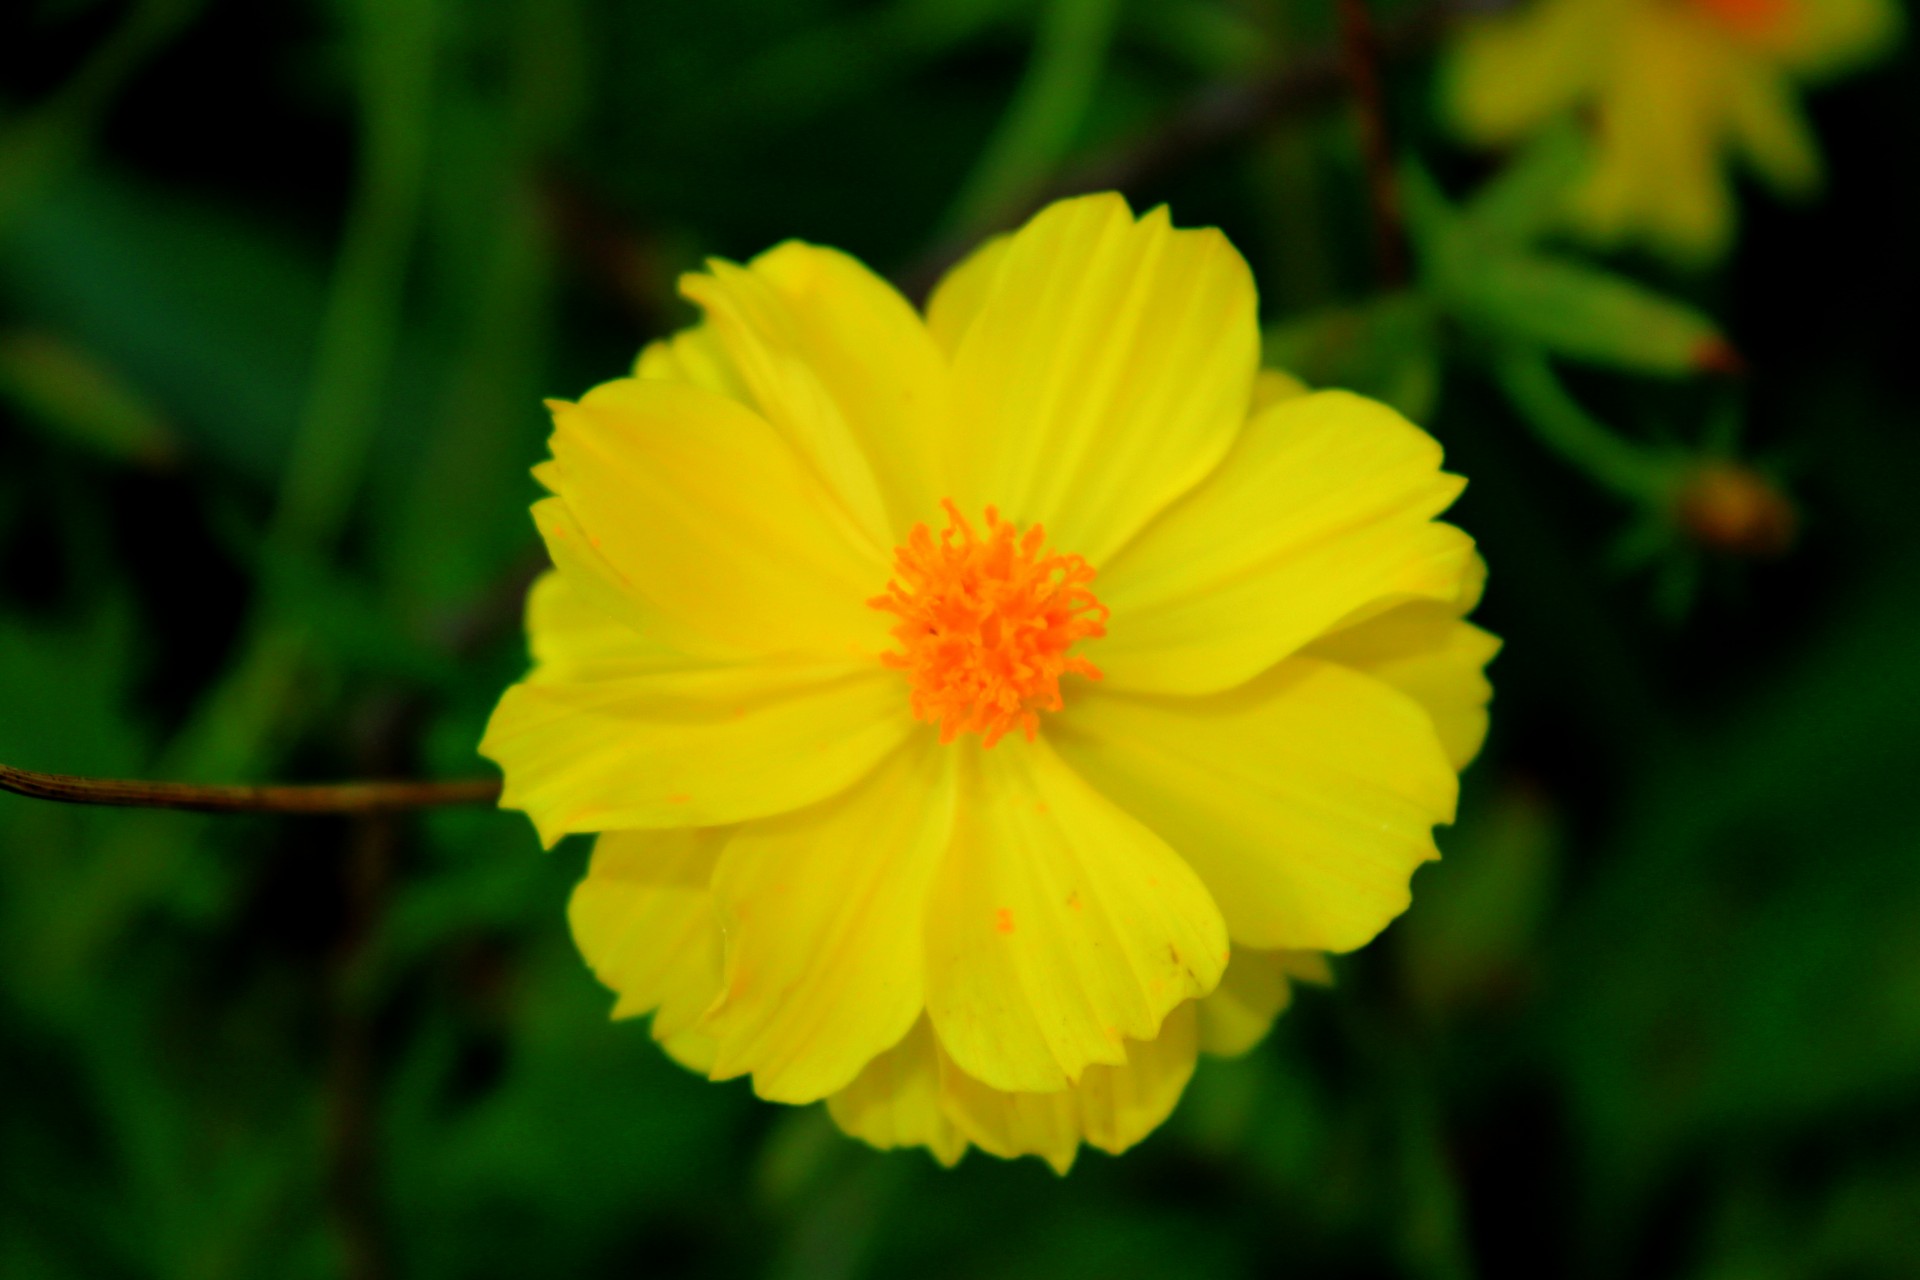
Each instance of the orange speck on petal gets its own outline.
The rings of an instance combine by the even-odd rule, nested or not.
[[[891,632],[902,650],[882,655],[882,662],[906,673],[910,687],[910,708],[916,719],[939,726],[941,742],[951,742],[962,733],[980,733],[987,748],[1016,728],[1030,741],[1037,733],[1039,712],[1061,709],[1060,678],[1069,673],[1100,680],[1101,672],[1085,658],[1069,652],[1078,641],[1104,636],[1108,612],[1089,588],[1096,572],[1082,557],[1051,552],[1038,523],[1023,532],[988,506],[984,534],[978,534],[951,499],[942,501],[950,522],[937,538],[926,524],[917,525],[895,553],[895,577],[869,605],[901,619]]]
[[[996,931],[1003,934],[1011,934],[1014,930],[1014,924],[1011,909],[1007,907],[1001,907],[996,910],[995,927]]]
[[[1066,905],[1071,909],[1077,911],[1082,910],[1082,905],[1080,897],[1077,891],[1071,891],[1066,901]]]
[[[688,793],[682,792],[675,792],[667,795],[665,798],[666,803],[676,805],[682,805],[690,802],[691,797]]]

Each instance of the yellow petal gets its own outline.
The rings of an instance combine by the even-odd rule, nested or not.
[[[1512,14],[1475,23],[1462,30],[1442,71],[1441,90],[1447,114],[1464,136],[1481,143],[1506,144],[1528,133],[1588,96],[1619,44],[1617,32],[1623,5],[1617,0],[1540,0]]]
[[[666,1054],[684,1068],[701,1075],[710,1075],[716,1051],[714,1043],[697,1022],[670,1035],[657,1037]]]
[[[597,602],[590,575],[564,575],[555,569],[540,575],[528,593],[526,620],[530,651],[536,665],[529,677],[545,683],[621,677],[686,666],[685,656],[637,630],[626,619],[606,613]],[[585,589],[577,578],[586,577]]]
[[[1822,78],[1846,71],[1898,46],[1905,22],[1902,8],[1891,0],[1807,0],[1786,7],[1778,34],[1768,40],[1768,47],[1781,62],[1805,78]]]
[[[1817,140],[1784,74],[1753,59],[1735,68],[1729,105],[1729,126],[1735,141],[1755,170],[1780,192],[1803,197],[1812,194],[1821,183],[1821,163]]]
[[[712,884],[727,936],[724,992],[702,1024],[719,1045],[713,1075],[726,1078],[751,1072],[756,1093],[771,1100],[804,1104],[847,1086],[870,1060],[900,1041],[923,1011],[924,917],[945,907],[929,902],[929,886],[951,838],[955,798],[954,757],[924,730],[857,788],[813,809],[743,826],[722,856]]]
[[[1128,1041],[1123,1064],[1090,1066],[1075,1086],[1049,1093],[1013,1093],[990,1088],[960,1071],[950,1058],[945,1061],[942,1079],[948,1113],[964,1136],[989,1153],[1006,1158],[1037,1154],[1065,1175],[1082,1141],[1115,1155],[1127,1149],[1163,1122],[1171,1113],[1192,1074],[1197,1054],[1195,1007],[1189,1001],[1171,1012],[1153,1041]]]
[[[1010,234],[990,238],[978,246],[943,277],[932,294],[927,307],[927,325],[936,342],[949,357],[958,351],[968,330],[980,314],[986,301],[998,286],[999,273],[1013,239]]]
[[[1249,408],[1249,417],[1256,416],[1273,405],[1310,394],[1312,389],[1299,378],[1289,373],[1274,369],[1261,369],[1256,378]]]
[[[690,383],[718,393],[745,405],[753,405],[752,395],[710,325],[702,324],[645,345],[635,363],[633,376],[643,379]]]
[[[1226,961],[1226,938],[1220,914],[1198,877],[1165,843],[1069,769],[1046,743],[1006,739],[989,751],[962,742],[946,749],[962,762],[962,789],[953,845],[935,880],[927,921],[927,1007],[943,1047],[964,1073],[993,1088],[1025,1092],[1056,1091],[1077,1080],[1092,1064],[1123,1062],[1125,1039],[1152,1040],[1170,1009],[1213,988]]]
[[[506,774],[501,805],[526,811],[549,846],[567,833],[623,829],[719,825],[785,812],[838,794],[869,772],[913,730],[894,672],[863,664],[753,665],[683,669],[593,680],[530,679],[509,689],[493,713],[479,750]]]
[[[1431,519],[1457,496],[1463,482],[1441,471],[1439,444],[1384,405],[1344,392],[1322,392],[1277,403],[1257,417],[1214,477],[1151,524],[1126,551],[1100,569],[1095,589],[1111,610],[1107,636],[1087,648],[1110,687],[1199,695],[1244,682],[1362,608],[1409,597],[1453,597],[1473,550],[1466,534]]]
[[[1290,1005],[1292,981],[1303,980],[1324,984],[1332,980],[1323,954],[1309,951],[1267,951],[1237,946],[1218,988],[1197,1005],[1199,1051],[1228,1058],[1247,1052],[1266,1037],[1278,1015]]]
[[[937,514],[952,418],[948,365],[917,313],[891,286],[843,252],[791,241],[757,257],[745,268],[714,260],[708,273],[683,277],[681,291],[705,309],[709,326],[760,413],[818,473],[879,549],[890,551],[913,525]]]
[[[542,506],[542,518],[568,521],[574,532],[554,542],[565,569],[541,576],[528,596],[528,629],[536,667],[497,707],[480,750],[508,773],[503,805],[527,810],[549,844],[568,832],[729,822],[807,804],[839,791],[861,777],[912,728],[894,677],[865,663],[715,665],[696,661],[638,627],[659,627],[659,617],[631,598],[605,588],[604,577],[569,556],[573,547],[595,556],[562,506]]]
[[[930,1025],[923,1016],[898,1045],[874,1058],[853,1082],[826,1100],[830,1115],[843,1131],[881,1150],[925,1146],[942,1165],[952,1167],[966,1151],[968,1142],[948,1116],[942,1100],[940,1058]]]
[[[1290,979],[1322,986],[1331,986],[1335,979],[1326,954],[1313,951],[1281,951],[1274,954],[1281,969]]]
[[[1410,697],[1427,712],[1454,767],[1461,770],[1475,757],[1486,734],[1491,687],[1482,671],[1501,646],[1497,638],[1458,617],[1452,606],[1417,601],[1323,638],[1305,651],[1381,680]]]
[[[568,546],[565,525],[541,521],[558,564],[600,577],[608,593],[626,593],[651,615],[662,638],[685,652],[713,655],[807,654],[840,658],[875,655],[886,646],[885,627],[865,602],[887,578],[887,560],[853,530],[807,467],[762,418],[730,399],[686,383],[625,378],[596,388],[576,405],[556,402],[552,452],[560,496],[588,543],[584,550]]]
[[[993,504],[1019,525],[1043,522],[1055,546],[1100,564],[1158,510],[1203,479],[1226,452],[1243,424],[1260,352],[1252,277],[1240,255],[1217,229],[1174,231],[1163,208],[1135,221],[1123,198],[1106,194],[1058,202],[1040,213],[977,269],[992,275],[984,288],[970,278],[954,287],[981,295],[953,357],[958,413],[967,448],[956,459],[955,497],[968,512]]]
[[[720,987],[721,934],[707,885],[728,831],[689,830],[667,832],[617,832],[598,838],[589,870],[572,895],[568,914],[577,946],[597,977],[618,994],[612,1017],[624,1018],[653,1013],[652,1034],[680,1059],[699,1058],[701,1036],[692,1028]]]
[[[563,628],[582,629],[586,621],[605,617],[634,638],[635,651],[656,655],[671,665],[685,665],[691,658],[682,646],[688,635],[686,628],[673,626],[654,606],[635,595],[625,574],[608,560],[602,543],[588,533],[563,499],[555,495],[536,502],[531,509],[532,518],[545,543],[557,577],[565,579],[573,601],[593,612],[585,614],[562,603],[558,619]],[[556,492],[562,482],[557,466],[549,460],[534,469],[535,475]],[[530,643],[537,661],[543,648],[566,647],[571,641],[539,639],[530,634]],[[534,609],[545,604],[530,593],[528,604],[529,628],[537,622]],[[707,647],[725,657],[734,656],[725,646]]]
[[[1049,722],[1049,735],[1070,765],[1164,838],[1194,868],[1221,907],[1235,944],[1260,948],[1344,951],[1363,945],[1407,906],[1409,877],[1420,863],[1437,856],[1430,828],[1452,820],[1458,780],[1425,713],[1406,696],[1369,677],[1321,659],[1297,656],[1244,687],[1205,698],[1157,698],[1086,689]]]
[[[1453,606],[1455,613],[1462,616],[1471,612],[1477,607],[1483,596],[1488,575],[1485,559],[1476,553],[1465,568]]]
[[[1602,83],[1596,105],[1596,153],[1590,176],[1573,195],[1573,214],[1583,230],[1604,243],[1637,239],[1683,261],[1706,261],[1723,253],[1732,237],[1734,206],[1723,160],[1729,63],[1739,52],[1680,6],[1644,5],[1635,8],[1624,28],[1622,48]]]

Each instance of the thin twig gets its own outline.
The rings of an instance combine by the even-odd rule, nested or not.
[[[346,918],[327,972],[328,1058],[324,1092],[327,1111],[327,1193],[345,1253],[345,1274],[353,1280],[382,1280],[392,1274],[391,1247],[380,1183],[380,1154],[376,1113],[381,1064],[375,1050],[374,1007],[364,978],[370,942],[379,927],[391,881],[398,822],[392,814],[359,815],[351,824],[340,865],[346,899]]]
[[[1392,135],[1381,70],[1380,36],[1365,0],[1339,0],[1340,57],[1356,110],[1374,232],[1376,256],[1381,285],[1389,291],[1405,287],[1410,277],[1404,222],[1394,163]]]
[[[380,944],[394,885],[403,826],[395,813],[359,813],[337,833],[340,856],[334,864],[340,880],[342,910],[335,944],[326,971],[328,1061],[324,1090],[327,1113],[327,1199],[341,1237],[347,1280],[385,1280],[397,1272],[384,1178],[379,1101],[387,1066],[379,1047],[376,1025],[385,991],[378,979]],[[355,727],[354,767],[377,774],[409,769],[417,763],[417,744],[428,706],[418,696],[379,698]]]
[[[33,771],[0,764],[0,790],[36,799],[83,805],[166,809],[213,813],[362,814],[445,806],[493,804],[499,797],[501,785],[497,779],[467,779],[443,781],[369,781],[308,785],[206,785],[93,778]]]

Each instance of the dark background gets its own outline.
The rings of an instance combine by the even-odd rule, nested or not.
[[[1248,1059],[1205,1063],[1172,1121],[1122,1160],[1087,1154],[1069,1177],[971,1154],[955,1172],[841,1139],[818,1109],[781,1109],[680,1072],[610,1006],[573,951],[562,912],[585,842],[542,855],[523,817],[472,810],[373,822],[84,810],[0,797],[0,1276],[69,1277],[676,1275],[755,1276],[1909,1277],[1920,1273],[1920,369],[1915,357],[1920,67],[1903,51],[1809,99],[1830,172],[1824,197],[1795,207],[1743,186],[1743,235],[1725,265],[1687,273],[1645,257],[1584,258],[1711,316],[1745,358],[1744,376],[1659,377],[1567,364],[1568,385],[1621,435],[1687,455],[1728,445],[1798,507],[1792,547],[1767,560],[1696,545],[1666,506],[1628,503],[1555,454],[1488,375],[1487,342],[1416,288],[1417,334],[1363,343],[1372,381],[1430,425],[1472,487],[1456,512],[1493,567],[1482,623],[1502,635],[1492,737],[1408,916],[1296,1006]],[[0,8],[0,762],[74,773],[213,781],[484,774],[473,748],[493,700],[524,666],[517,599],[539,558],[526,510],[545,431],[540,396],[579,394],[691,315],[671,283],[708,253],[741,258],[792,235],[839,246],[910,283],[1047,193],[1102,179],[1230,234],[1255,266],[1266,322],[1315,325],[1380,293],[1356,121],[1318,0],[892,0],[472,0],[24,0]],[[1389,120],[1400,144],[1463,196],[1498,169],[1447,144],[1431,106],[1436,25],[1406,5],[1379,4]]]

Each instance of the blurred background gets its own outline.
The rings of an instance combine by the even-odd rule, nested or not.
[[[1444,86],[1466,25],[1507,6],[1301,0],[15,0],[0,7],[0,762],[69,773],[214,781],[476,776],[483,719],[525,662],[518,601],[541,559],[526,510],[546,429],[540,397],[577,395],[692,316],[673,280],[710,253],[740,259],[791,236],[844,247],[918,293],[960,249],[1059,193],[1109,186],[1230,234],[1260,279],[1270,358],[1311,380],[1382,395],[1432,429],[1471,485],[1456,513],[1493,566],[1481,622],[1501,635],[1492,736],[1408,915],[1293,1008],[1252,1056],[1204,1063],[1173,1120],[1122,1160],[1086,1153],[1069,1177],[972,1153],[955,1172],[841,1139],[818,1109],[780,1109],[673,1067],[578,961],[562,913],[586,844],[542,854],[524,817],[477,810],[359,821],[74,809],[0,795],[0,1277],[893,1276],[1912,1277],[1920,1270],[1920,295],[1920,66],[1897,38],[1787,95],[1826,174],[1790,200],[1737,175],[1727,243],[1677,260],[1654,243],[1569,236],[1556,213],[1606,132],[1591,103],[1489,150],[1450,127]],[[1635,0],[1750,19],[1779,7],[1731,0]]]

